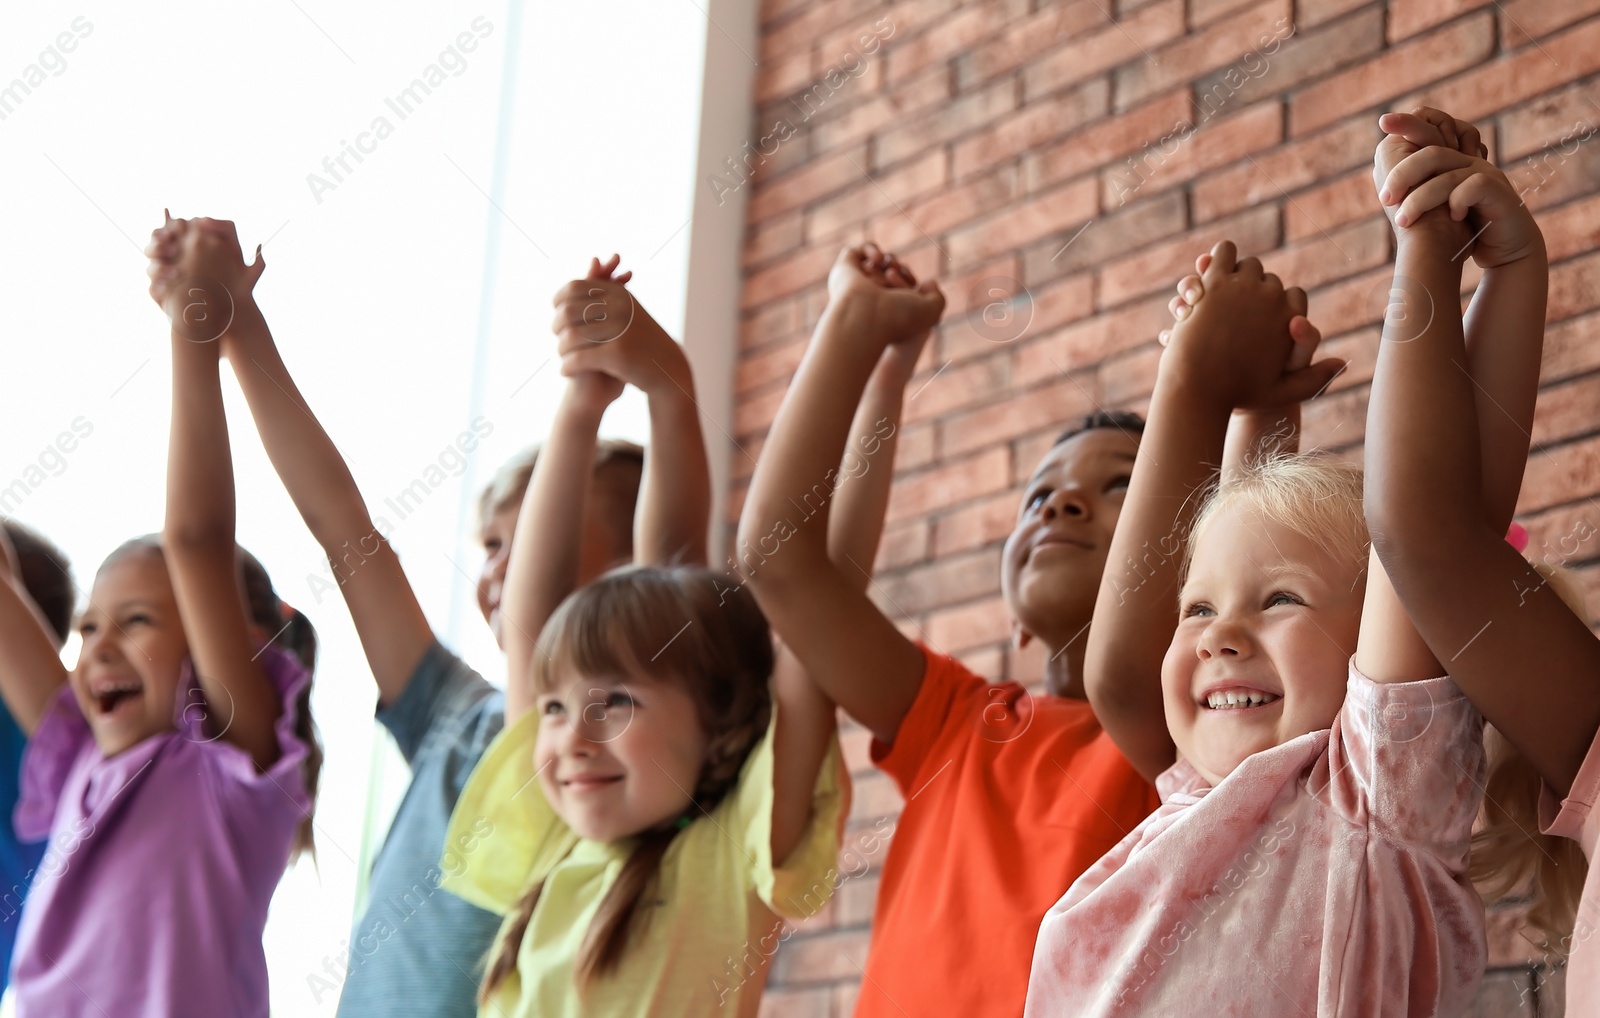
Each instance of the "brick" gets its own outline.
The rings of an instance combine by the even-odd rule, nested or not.
[[[1336,393],[1353,387],[1370,383],[1373,377],[1382,327],[1374,326],[1333,339],[1326,339],[1319,345],[1316,360],[1336,358],[1346,361],[1345,370],[1340,373],[1327,388],[1327,392]],[[1311,318],[1314,324],[1318,321],[1314,305]]]
[[[830,240],[848,231],[864,232],[869,218],[886,210],[901,208],[914,199],[939,190],[946,182],[947,161],[942,152],[934,151],[883,174],[861,174],[859,183],[838,195],[815,206],[806,213],[808,235],[812,241]]]
[[[991,300],[987,319],[982,311],[975,311],[958,320],[950,321],[940,330],[939,350],[941,358],[954,362],[991,353],[999,346],[1011,345],[1045,333],[1065,323],[1083,318],[1093,311],[1093,281],[1086,273],[1031,288],[1023,286],[1019,298],[1009,302]]]
[[[945,508],[1004,489],[1009,481],[1008,451],[1004,449],[990,449],[971,457],[915,474],[898,481],[891,495],[886,518],[890,522],[895,522]]]
[[[926,520],[917,519],[886,527],[880,542],[875,571],[894,569],[926,560],[931,542],[931,528]]]
[[[1027,0],[988,0],[984,3],[968,6],[941,20],[919,35],[890,46],[888,72],[890,82],[897,82],[913,75],[932,65],[949,59],[980,42],[1003,31],[1027,10]]]
[[[836,914],[841,927],[865,926],[871,919],[875,908],[879,877],[868,874],[849,881],[842,885],[836,893],[838,901]]]
[[[1203,27],[1249,4],[1250,0],[1190,0],[1189,20],[1191,29]]]
[[[799,305],[793,301],[783,301],[769,304],[752,314],[746,314],[740,322],[739,345],[741,351],[751,351],[771,343],[785,340],[801,334],[801,322]]]
[[[831,999],[829,990],[825,987],[810,989],[769,988],[763,993],[757,1018],[831,1018]]]
[[[1553,147],[1564,155],[1571,155],[1579,146],[1596,140],[1594,136],[1600,128],[1600,109],[1591,86],[1586,83],[1541,96],[1520,106],[1503,111],[1500,115],[1499,147],[1491,149],[1492,155],[1510,175],[1512,168],[1509,163]]]
[[[977,130],[1016,108],[1016,90],[1012,82],[1002,81],[923,113],[911,122],[888,130],[878,136],[874,145],[874,166],[887,167],[893,163]]]
[[[1029,192],[1104,165],[1182,131],[1189,125],[1193,110],[1186,91],[1178,90],[1160,96],[1136,110],[1092,125],[1060,143],[1025,157],[1022,164],[1024,181]]]
[[[746,309],[756,307],[776,298],[792,294],[807,286],[823,282],[838,254],[838,244],[831,244],[800,249],[747,276],[743,290],[741,306]]]
[[[769,387],[758,393],[741,397],[735,405],[732,432],[736,437],[764,433],[770,427],[787,389],[786,385],[781,384]]]
[[[1102,358],[1153,340],[1171,321],[1167,298],[1158,296],[1068,327],[1018,348],[1013,369],[1013,384],[1023,386],[1076,371]]]
[[[1284,225],[1285,239],[1290,242],[1302,240],[1323,230],[1334,230],[1380,210],[1371,171],[1362,167],[1329,183],[1306,190],[1284,206]]]
[[[1520,518],[1529,533],[1528,556],[1536,560],[1555,562],[1567,567],[1594,561],[1600,553],[1600,507],[1589,500],[1570,506]]]
[[[947,75],[937,69],[929,74],[909,81],[885,93],[863,97],[861,101],[837,107],[810,123],[813,150],[819,154],[858,142],[897,122],[911,118],[952,98]]]
[[[759,15],[760,22],[764,29],[770,25],[781,22],[785,17],[806,5],[807,0],[761,0]]]
[[[965,91],[999,76],[1017,71],[1039,58],[1052,54],[1064,44],[1068,45],[1089,33],[1099,36],[1102,29],[1111,26],[1103,6],[1093,4],[1069,3],[1045,6],[1033,14],[1015,20],[998,36],[958,56],[955,61],[955,80],[957,89]],[[1176,31],[1181,32],[1181,0],[1175,4],[1168,0],[1164,7],[1180,7],[1179,25]]]
[[[1095,78],[1074,89],[1030,104],[998,121],[978,134],[955,145],[952,154],[952,173],[956,179],[963,179],[985,171],[998,163],[1011,161],[1023,153],[1062,136],[1105,114],[1109,103],[1109,85],[1105,78]]]
[[[804,236],[802,216],[797,212],[774,218],[750,228],[742,255],[743,264],[746,269],[760,265],[801,245]]]
[[[915,378],[907,388],[908,394],[903,410],[904,420],[916,422],[927,421],[961,408],[984,402],[1009,391],[1009,360],[997,350],[995,355],[968,361],[959,367],[943,362],[925,379]]]
[[[1125,111],[1152,96],[1240,60],[1247,54],[1275,47],[1272,42],[1293,24],[1291,0],[1264,0],[1244,11],[1170,44],[1152,54],[1152,59],[1128,64],[1115,71],[1114,109]]]
[[[1545,239],[1549,259],[1553,264],[1600,247],[1600,195],[1590,195],[1582,199],[1562,206],[1540,217],[1540,227]]]
[[[1389,50],[1377,58],[1329,77],[1296,95],[1290,101],[1290,136],[1299,137],[1349,115],[1351,111],[1374,107],[1387,100],[1477,64],[1492,55],[1494,44],[1494,26],[1492,16],[1483,12]]]
[[[1159,344],[1151,343],[1132,350],[1120,356],[1102,361],[1098,368],[1097,386],[1107,406],[1117,408],[1131,399],[1147,397],[1152,393],[1161,351]]]
[[[822,54],[841,54],[853,50],[880,61],[892,46],[899,44],[937,25],[958,6],[958,0],[904,0],[891,4],[877,0],[869,3],[864,13],[853,20],[832,19],[818,28],[827,32],[817,36],[817,53]],[[872,39],[863,40],[863,35],[869,33],[879,41],[876,53],[868,53]]]
[[[1195,85],[1197,100],[1204,108],[1214,107],[1223,100],[1241,106],[1272,96],[1280,95],[1381,50],[1384,44],[1383,10],[1370,6],[1347,18],[1313,31],[1297,31],[1282,43],[1276,52],[1256,60],[1246,57],[1237,65],[1201,78]]]
[[[1528,159],[1521,166],[1508,168],[1508,175],[1519,196],[1536,214],[1580,196],[1588,194],[1595,180],[1600,180],[1600,146],[1591,139],[1569,155],[1554,151]]]
[[[1382,135],[1374,119],[1363,116],[1347,120],[1324,132],[1291,142],[1269,152],[1253,156],[1248,163],[1198,180],[1192,189],[1192,209],[1195,223],[1203,223],[1265,200],[1276,200],[1323,179],[1359,165],[1371,166],[1375,148]]]
[[[1124,166],[1110,168],[1102,174],[1102,203],[1107,208],[1118,208],[1136,194],[1168,187],[1190,180],[1206,171],[1236,162],[1282,141],[1282,109],[1277,101],[1256,104],[1218,120],[1202,121],[1199,129],[1180,141],[1169,154],[1164,146],[1146,150],[1138,157],[1130,158]]]
[[[1104,265],[1125,252],[1136,251],[1158,240],[1181,234],[1186,227],[1187,203],[1182,192],[1168,191],[1093,220],[1086,228],[1073,231],[1065,244],[1058,238],[1029,247],[1024,254],[1024,275],[1032,283]]]
[[[1381,323],[1388,303],[1393,273],[1392,266],[1387,265],[1323,288],[1308,291],[1312,319],[1327,338],[1331,338],[1361,327]]]
[[[797,52],[809,52],[829,27],[866,15],[879,5],[879,0],[822,0],[797,7],[798,15],[778,25],[763,29],[757,57],[764,63]]]
[[[1589,21],[1508,57],[1488,62],[1473,70],[1432,86],[1402,101],[1404,109],[1424,101],[1463,119],[1477,120],[1505,107],[1591,74],[1600,68],[1600,21]]]
[[[1019,194],[1018,172],[1014,167],[1002,167],[994,173],[956,186],[922,201],[886,213],[873,223],[873,232],[887,247],[896,248],[913,241],[943,234],[953,227],[963,224],[1011,203]]]
[[[1389,24],[1388,37],[1391,42],[1398,42],[1471,11],[1488,4],[1492,0],[1390,0],[1388,7]]]
[[[944,559],[888,577],[880,577],[876,583],[902,612],[917,615],[937,609],[998,595],[1000,591],[1000,565],[998,557],[985,550]]]
[[[924,628],[930,645],[941,652],[951,654],[1008,639],[1012,616],[1001,598],[993,597],[977,603],[930,613]]]
[[[853,782],[851,820],[869,821],[876,817],[898,815],[904,804],[903,798],[892,779],[880,771],[876,771]],[[916,634],[918,630],[914,623],[907,623],[911,633]]]
[[[1052,38],[1048,53],[1022,71],[1024,101],[1028,103],[1134,60],[1148,59],[1148,52],[1182,36],[1184,29],[1183,0],[1164,0],[1151,4],[1107,27],[1073,39]]]
[[[1297,29],[1304,30],[1314,28],[1338,18],[1358,8],[1374,5],[1375,0],[1297,0]]]
[[[1067,231],[1094,217],[1099,211],[1097,182],[1091,178],[1084,178],[1062,186],[973,225],[951,232],[947,238],[946,247],[951,267],[965,267],[1004,251],[1019,247],[1048,234]]]
[[[808,87],[812,82],[810,48],[807,48],[763,61],[756,75],[754,99],[758,103],[770,101]]]
[[[1004,540],[1014,527],[1017,518],[1019,493],[1009,490],[942,516],[933,522],[933,553],[936,560],[970,548],[995,545]]]
[[[957,320],[971,311],[980,312],[995,301],[1010,298],[1023,291],[1021,264],[1016,252],[1008,252],[958,275],[948,276],[939,281],[946,298],[944,321],[948,323]]]
[[[814,983],[859,977],[866,956],[868,937],[866,931],[835,931],[823,935],[791,940],[783,945],[773,961],[770,978],[775,983]]]
[[[1541,389],[1538,398],[1538,410],[1533,427],[1532,440],[1535,446],[1566,440],[1600,431],[1600,417],[1595,413],[1600,404],[1600,376],[1590,376],[1567,384]]]
[[[1600,368],[1600,313],[1592,313],[1547,327],[1541,367],[1541,382],[1546,384]]]
[[[1094,383],[1092,378],[1061,378],[1053,383],[1021,392],[1015,387],[991,405],[949,416],[939,422],[941,433],[940,447],[946,455],[958,455],[1046,428],[1060,428],[1098,407],[1094,395],[1088,387]]]
[[[1195,259],[1224,239],[1232,240],[1241,252],[1258,254],[1278,247],[1279,211],[1275,204],[1264,204],[1224,220],[1219,220],[1180,235],[1169,241],[1103,264],[1100,275],[1099,307],[1113,307],[1152,293],[1163,293],[1169,301],[1179,280],[1193,272]]]
[[[1600,12],[1600,0],[1563,0],[1557,4],[1546,0],[1507,0],[1498,5],[1501,22],[1501,35],[1504,47],[1509,50],[1519,48],[1545,36],[1551,32]]]
[[[1600,438],[1590,438],[1571,443],[1533,450],[1530,454],[1522,488],[1519,511],[1531,512],[1572,502],[1588,493],[1600,491]]]
[[[1263,261],[1267,271],[1278,274],[1286,286],[1299,286],[1309,290],[1389,262],[1392,230],[1385,218],[1380,215],[1330,234],[1320,233],[1306,241],[1269,254]]]
[[[856,183],[861,179],[866,166],[866,153],[863,146],[814,159],[800,168],[761,184],[750,197],[747,212],[748,221],[755,223],[769,217],[804,205]]]
[[[1370,386],[1364,386],[1336,394],[1329,394],[1305,404],[1302,409],[1302,446],[1305,450],[1346,448],[1360,443],[1364,437]]]
[[[780,381],[787,384],[801,361],[808,344],[802,338],[770,345],[759,352],[740,359],[735,369],[734,386],[735,393],[741,396]]]
[[[1547,321],[1559,321],[1600,306],[1600,252],[1586,257],[1557,264],[1551,268]]]

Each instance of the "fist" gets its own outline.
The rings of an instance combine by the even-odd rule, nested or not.
[[[575,378],[585,374],[599,374],[615,381],[615,394],[619,395],[623,384],[631,384],[652,396],[680,388],[685,394],[692,386],[687,379],[687,361],[677,343],[656,322],[625,287],[632,271],[616,275],[620,257],[615,255],[604,264],[594,258],[585,279],[571,281],[556,294],[553,302],[556,312],[552,327],[557,337],[562,374]],[[612,390],[604,387],[594,391],[602,396]]]
[[[873,244],[846,248],[835,261],[828,278],[829,307],[850,306],[870,317],[874,333],[887,346],[914,342],[919,349],[942,315],[946,301],[936,282],[929,280],[918,283],[905,265]]]
[[[146,252],[150,259],[151,297],[169,314],[175,330],[195,342],[207,342],[219,338],[232,323],[236,303],[251,299],[253,288],[266,266],[258,245],[253,263],[245,264],[233,222],[212,219],[174,220],[167,212],[163,226],[154,231]]]

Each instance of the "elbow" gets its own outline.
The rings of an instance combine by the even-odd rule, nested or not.
[[[224,551],[231,557],[235,552],[235,537],[233,527],[228,523],[176,522],[169,520],[164,527],[162,534],[163,549],[168,554],[180,556],[214,554]]]

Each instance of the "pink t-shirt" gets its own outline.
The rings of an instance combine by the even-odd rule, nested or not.
[[[1591,942],[1600,928],[1600,866],[1595,865],[1596,846],[1600,839],[1600,810],[1593,809],[1600,796],[1600,736],[1596,737],[1565,800],[1558,801],[1547,785],[1543,790],[1540,807],[1540,820],[1542,833],[1560,836],[1578,842],[1590,864],[1570,941],[1566,982],[1567,1013],[1573,1015],[1600,1014],[1600,948]]]
[[[1314,732],[1248,758],[1214,788],[1183,760],[1157,778],[1164,804],[1078,880],[1042,920],[1026,999],[1028,1015],[1125,1015],[1284,1016],[1460,1015],[1472,999],[1486,963],[1485,911],[1466,875],[1471,830],[1481,799],[1485,767],[1479,714],[1448,677],[1393,685],[1373,683],[1351,664],[1346,702],[1331,729]]]
[[[50,840],[23,907],[12,978],[20,1018],[153,1018],[184,1015],[268,1016],[268,981],[261,939],[271,896],[286,866],[297,827],[311,805],[301,769],[308,749],[295,734],[296,702],[311,676],[291,655],[270,646],[259,656],[283,703],[276,730],[282,756],[261,774],[244,751],[217,737],[198,696],[180,695],[175,711],[178,729],[154,735],[109,759],[100,752],[69,688],[63,689],[26,747],[15,827],[23,840]],[[180,691],[199,692],[187,665]]]

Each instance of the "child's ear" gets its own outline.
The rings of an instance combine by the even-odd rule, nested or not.
[[[1012,636],[1015,649],[1024,649],[1032,642],[1033,638],[1032,634],[1025,630],[1019,621],[1013,620],[1012,627]]]

